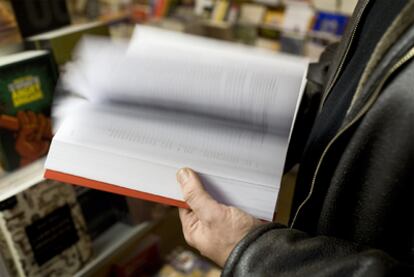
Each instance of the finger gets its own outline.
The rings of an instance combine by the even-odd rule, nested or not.
[[[38,122],[38,120],[36,114],[32,111],[28,111],[27,114],[29,121],[29,123],[34,125],[37,126]]]
[[[190,207],[194,212],[197,217],[202,221],[210,221],[212,211],[216,210],[216,208],[219,204],[205,191],[201,182],[197,174],[193,170],[186,168],[182,168],[177,173],[177,179],[180,184],[184,199]]]
[[[184,222],[185,218],[185,216],[189,214],[191,211],[191,210],[183,208],[178,208],[179,214],[180,219],[182,223]]]
[[[52,134],[51,121],[49,118],[46,118],[46,124],[45,129],[43,134],[43,138],[47,139],[51,139],[52,138]]]
[[[39,126],[38,131],[36,136],[36,140],[38,141],[41,140],[45,130],[46,126],[46,119],[44,115],[43,114],[39,114],[38,116],[38,120]]]
[[[195,228],[195,225],[198,219],[192,211],[187,209],[179,208],[179,215],[182,226],[182,229],[184,237],[188,244],[194,246],[192,238],[192,232]]]
[[[182,223],[183,229],[187,229],[186,230],[190,229],[190,227],[194,225],[197,220],[197,218],[194,213],[190,210],[181,208],[179,208],[179,215],[181,223]]]
[[[20,125],[21,127],[28,124],[29,122],[29,120],[25,112],[21,111],[20,110],[17,114],[17,117],[20,123],[21,123]]]

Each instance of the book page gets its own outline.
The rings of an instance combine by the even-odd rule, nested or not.
[[[199,172],[205,182],[206,188],[219,202],[240,207],[249,213],[271,220],[276,202],[286,151],[287,139],[268,132],[260,132],[224,121],[188,114],[148,109],[130,109],[118,106],[95,106],[91,104],[84,104],[71,116],[66,119],[53,141],[45,168],[111,184],[118,184],[128,188],[176,199],[182,200],[181,191],[175,181],[175,172],[182,167],[190,167]]]
[[[279,178],[281,174],[278,169],[283,168],[287,139],[272,133],[253,130],[243,125],[230,124],[227,122],[189,114],[142,108],[138,109],[115,105],[109,106],[86,104],[77,108],[75,113],[65,120],[54,139],[105,151],[113,152],[133,158],[175,166],[193,166],[200,169],[205,173],[252,183],[273,187],[275,178]]]
[[[77,61],[69,67],[66,77],[66,84],[93,102],[105,102],[118,101],[194,113],[243,122],[280,133],[288,133],[291,126],[292,116],[298,100],[307,66],[307,60],[283,55],[278,55],[255,49],[222,42],[138,26],[137,33],[129,44],[119,44],[115,46],[108,42],[93,39],[85,40],[77,54]]]
[[[65,118],[53,140],[45,168],[58,172],[175,199],[182,200],[181,191],[175,181],[175,172],[182,167],[191,167],[201,175],[208,191],[221,203],[238,207],[260,218],[272,220],[293,121],[303,89],[307,66],[306,60],[217,41],[139,26],[131,42],[112,43],[103,39],[91,38],[84,40],[76,52],[74,61],[66,66],[63,83],[66,90],[83,97],[79,102],[63,98],[55,112],[55,116]],[[71,109],[64,106],[71,102]]]

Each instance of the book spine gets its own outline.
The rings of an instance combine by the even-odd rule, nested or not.
[[[19,277],[26,277],[23,267],[16,248],[15,246],[11,235],[7,228],[6,223],[4,219],[3,213],[0,213],[0,233],[6,244],[6,249],[2,249],[3,255],[6,256],[6,255],[10,257],[11,258],[13,262],[14,268],[10,269],[9,268],[9,272],[16,272]],[[7,251],[7,254],[3,252],[3,251]]]

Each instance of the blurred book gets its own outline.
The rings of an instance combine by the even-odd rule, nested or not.
[[[305,37],[299,34],[293,33],[284,33],[286,34],[282,34],[280,41],[281,50],[285,53],[302,56],[305,52],[305,45],[306,47],[305,41],[306,43]]]
[[[62,27],[70,24],[70,16],[66,4],[66,0],[11,0],[11,1],[20,30],[23,37],[27,37]]]
[[[125,196],[108,193],[83,187],[74,186],[79,204],[86,222],[88,232],[92,239],[96,238],[107,230],[116,223],[122,221],[126,222],[130,220],[127,201]]]
[[[194,9],[194,13],[198,16],[202,16],[211,12],[214,7],[214,1],[210,0],[195,0]]]
[[[132,6],[131,11],[131,20],[136,23],[142,23],[146,22],[149,18],[151,14],[151,10],[149,6],[150,5],[136,4]]]
[[[260,4],[263,4],[268,6],[275,7],[279,6],[283,4],[282,2],[284,1],[281,0],[254,0],[253,2]]]
[[[223,22],[225,19],[229,11],[229,1],[223,0],[219,0],[215,3],[214,7],[211,20],[214,22]]]
[[[258,35],[258,30],[257,26],[250,24],[246,24],[239,22],[235,25],[234,31],[234,35],[236,40],[245,44],[250,45],[254,45],[256,42]]]
[[[178,5],[179,1],[177,0],[151,0],[150,2],[149,0],[151,14],[153,18],[158,19],[164,18],[172,12],[174,8]]]
[[[55,87],[57,79],[57,72],[52,56],[46,51],[27,51],[25,52],[0,57],[0,135],[0,162],[5,169],[9,171],[29,163],[41,157],[47,153],[52,135],[51,131],[50,112]]]
[[[107,24],[99,22],[93,22],[91,23],[87,23],[68,26],[40,34],[27,38],[27,40],[29,47],[37,49],[46,49],[51,51],[57,64],[61,65],[71,59],[73,49],[82,37],[87,34],[92,35],[109,36],[109,29]]]
[[[10,1],[0,0],[0,48],[7,45],[12,44],[21,43],[21,38],[17,24],[11,6]]]
[[[233,26],[227,22],[223,21],[215,21],[209,20],[203,22],[200,35],[211,38],[222,40],[232,41],[233,39]],[[197,34],[196,32],[193,34]]]
[[[336,0],[313,0],[311,1],[316,10],[328,12],[337,12],[338,10],[338,1]],[[342,2],[349,2],[347,1],[353,2],[353,0],[342,0]]]
[[[276,27],[281,29],[283,25],[284,17],[284,11],[282,10],[269,10],[267,11],[266,11],[263,22],[265,25],[272,26]]]
[[[340,14],[334,13],[322,12],[318,12],[316,16],[316,18],[312,31],[317,32],[321,32],[327,34],[331,34],[338,37],[343,35],[344,33],[349,20],[349,17]]]
[[[312,21],[314,17],[315,13],[311,6],[306,2],[300,2],[296,3],[292,2],[286,6],[283,23],[283,29],[285,33],[293,33],[297,36],[300,35],[304,38],[310,29]]]
[[[229,11],[227,17],[227,21],[231,24],[235,24],[237,21],[239,17],[240,11],[240,5],[236,3],[231,3],[230,6]]]
[[[317,14],[311,31],[305,46],[305,54],[310,58],[315,61],[317,61],[325,48],[330,44],[334,43],[340,40],[341,37],[344,33],[349,20],[349,17],[341,14],[328,12],[321,12],[320,10]]]
[[[221,272],[219,268],[214,265],[210,262],[188,250],[178,248],[170,254],[167,258],[167,262],[161,269],[154,277],[217,277],[221,276]]]
[[[68,90],[76,92],[87,100],[65,119],[54,138],[46,163],[46,177],[84,186],[175,206],[186,207],[180,188],[175,181],[177,169],[188,165],[200,174],[209,192],[221,203],[238,207],[254,216],[272,221],[290,134],[296,110],[301,98],[308,63],[306,59],[274,53],[209,39],[142,26],[138,26],[130,44],[112,43],[103,39],[88,38],[80,47],[75,60],[62,79]]]
[[[112,272],[111,276],[116,277],[124,277],[147,276],[151,276],[158,271],[162,264],[162,261],[160,253],[160,238],[154,235],[149,235],[143,240],[125,257],[121,260],[112,265],[111,272]]]
[[[6,172],[1,163],[0,164],[0,177],[6,173]]]
[[[246,24],[258,25],[262,23],[266,10],[266,8],[262,5],[246,3],[241,5],[241,9],[240,13],[239,22]]]
[[[72,18],[77,21],[96,20],[101,14],[106,12],[106,9],[102,7],[103,3],[108,5],[113,2],[118,3],[122,1],[110,1],[88,0],[67,0],[68,6]]]
[[[281,50],[280,42],[276,40],[272,39],[262,38],[264,37],[261,37],[257,38],[255,45],[257,47],[266,49],[277,52]]]
[[[76,196],[71,186],[52,181],[44,181],[0,203],[0,250],[4,272],[8,272],[6,276],[69,276],[75,273],[88,261],[92,254],[91,245],[82,213],[76,200]]]
[[[350,16],[352,15],[358,2],[358,0],[340,0],[339,11],[341,13],[345,15]]]
[[[7,28],[15,26],[15,19],[12,10],[10,9],[10,5],[9,1],[1,0],[0,3],[0,31],[3,31],[3,29],[7,29]]]

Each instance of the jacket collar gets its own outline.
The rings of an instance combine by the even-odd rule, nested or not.
[[[319,111],[321,111],[325,101],[330,93],[338,77],[342,71],[342,68],[352,44],[353,43],[355,34],[358,29],[360,21],[363,15],[366,10],[368,5],[371,0],[359,0],[354,12],[341,41],[337,48],[336,53],[333,57],[332,62],[330,66],[330,70],[328,73],[327,82],[325,86],[320,105]]]
[[[347,113],[347,115],[343,123],[344,125],[351,121],[364,104],[375,86],[386,73],[397,61],[400,58],[414,45],[414,1],[409,1],[401,13],[394,21],[383,36],[371,56],[359,82],[357,89]]]

